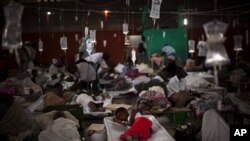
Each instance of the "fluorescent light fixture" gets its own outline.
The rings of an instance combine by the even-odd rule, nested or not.
[[[188,22],[187,18],[184,18],[183,24],[186,26],[188,23]]]

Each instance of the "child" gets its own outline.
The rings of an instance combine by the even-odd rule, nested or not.
[[[129,115],[128,111],[123,107],[118,108],[115,112],[115,117],[113,118],[113,122],[114,121],[121,124],[125,125],[125,124],[128,120]]]
[[[140,102],[136,102],[136,104],[131,113],[131,115],[129,119],[129,122],[128,119],[129,115],[127,110],[126,109],[122,107],[117,109],[115,112],[115,116],[113,119],[114,122],[120,123],[124,125],[131,125],[131,127],[127,130],[120,136],[120,140],[125,141],[144,140],[150,139],[152,131],[151,133],[151,131],[152,121],[151,121],[145,117],[142,116],[135,118],[136,113],[139,111],[141,111],[147,109],[151,109],[148,107],[150,107],[149,105],[145,105],[145,102],[142,102],[142,100],[138,101]],[[126,122],[128,121],[128,123]]]

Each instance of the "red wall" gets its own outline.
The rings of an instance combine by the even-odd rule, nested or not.
[[[124,36],[121,31],[97,31],[96,35],[97,41],[96,48],[97,52],[106,52],[111,53],[112,57],[108,63],[112,65],[119,62],[123,62],[125,57],[125,53]],[[60,48],[59,39],[63,34],[58,32],[56,33],[42,33],[41,38],[44,44],[44,52],[41,54],[37,53],[37,57],[38,61],[40,60],[42,64],[49,64],[54,57],[57,58],[65,54]],[[236,29],[229,27],[226,33],[227,38],[224,44],[230,58],[235,60],[235,53],[233,49],[234,45],[233,35],[239,33],[243,35],[243,51],[239,55],[243,57],[250,62],[250,47],[246,45],[245,37],[245,33],[246,29]],[[67,62],[69,63],[73,63],[75,54],[79,52],[78,51],[79,43],[75,41],[75,34],[78,34],[79,39],[83,34],[80,32],[68,32],[64,34],[68,37],[68,49],[66,54]],[[197,28],[195,29],[188,29],[189,35],[189,39],[194,39],[196,42],[196,46],[203,33],[204,35],[204,30],[201,28]],[[23,39],[24,41],[28,40],[32,42],[38,42],[39,36],[37,33],[23,33]],[[107,40],[107,45],[104,49],[103,44],[103,40]],[[198,50],[195,51],[194,57],[196,60]],[[113,35],[116,34],[116,37]]]
[[[121,31],[97,31],[96,35],[97,39],[96,50],[98,52],[106,52],[110,53],[112,57],[108,63],[110,64],[114,64],[119,62],[123,62],[124,58],[124,52],[125,48],[124,43],[124,36]],[[37,56],[38,62],[40,62],[47,65],[50,63],[53,58],[59,58],[64,55],[64,51],[61,50],[59,40],[60,42],[60,37],[64,35],[63,34],[58,32],[56,33],[41,33],[41,38],[43,42],[44,51],[42,53],[38,52],[38,43],[39,35],[36,33],[23,33],[23,41],[28,41],[26,40],[37,43],[36,44]],[[65,57],[67,61],[67,63],[73,63],[75,54],[79,53],[78,52],[79,44],[75,39],[75,34],[79,34],[78,35],[79,40],[81,38],[83,34],[79,32],[68,32],[64,34],[67,36],[68,42],[68,49]],[[103,40],[107,40],[107,44],[105,48],[103,46]],[[116,37],[114,37],[114,34],[116,34]]]

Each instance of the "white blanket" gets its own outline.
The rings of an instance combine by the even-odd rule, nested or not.
[[[202,141],[229,141],[229,139],[230,133],[228,124],[224,121],[220,115],[213,109],[206,111],[203,117],[202,124]]]
[[[174,139],[172,137],[160,123],[156,120],[154,116],[148,115],[144,115],[142,116],[146,117],[152,121],[153,123],[152,127],[153,133],[151,137],[148,141],[174,141]],[[107,140],[110,141],[118,141],[121,134],[125,132],[128,128],[129,127],[127,127],[115,122],[113,122],[112,117],[105,117],[104,119],[104,123],[106,127],[107,131]]]
[[[55,120],[54,120],[51,125],[46,128],[48,129],[46,129],[40,133],[39,138],[38,136],[38,141],[81,141],[80,139],[80,135],[77,129],[77,124],[72,120],[64,118],[60,118]]]
[[[57,111],[53,111],[45,113],[39,115],[35,117],[34,118],[34,119],[38,124],[40,127],[40,128],[44,130],[45,129],[49,126],[51,125],[51,124],[54,120],[53,121],[54,116]],[[75,118],[71,113],[67,111],[63,111],[64,115],[65,115],[65,119],[67,119],[71,120],[75,122],[77,127],[79,128],[80,127],[80,123],[79,123],[78,119]]]
[[[210,82],[209,82],[205,79],[197,75],[189,75],[185,77],[186,81],[186,84],[188,88],[208,88],[209,86],[210,84],[211,86]]]

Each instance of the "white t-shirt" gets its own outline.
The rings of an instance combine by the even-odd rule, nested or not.
[[[207,49],[206,48],[206,42],[204,41],[199,41],[197,45],[197,46],[198,51],[199,49],[198,56],[206,56]]]
[[[97,64],[100,64],[103,60],[103,53],[96,53],[92,54],[84,59],[87,61],[90,62]]]
[[[170,79],[168,85],[167,84],[168,93],[168,97],[169,97],[173,94],[183,90],[186,90],[187,89],[186,82],[185,78],[183,78],[179,80],[177,76],[176,75]]]

